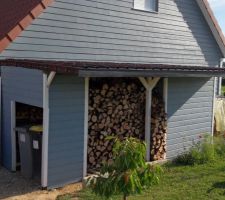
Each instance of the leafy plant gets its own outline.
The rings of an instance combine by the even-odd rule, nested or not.
[[[153,184],[157,184],[159,180],[159,176],[163,170],[159,166],[155,166],[145,163],[146,149],[146,145],[137,139],[133,138],[125,138],[125,140],[121,141],[117,138],[110,138],[115,140],[113,151],[113,163],[111,164],[104,163],[104,164],[99,174],[95,176],[88,179],[87,186],[91,188],[93,192],[97,195],[108,199],[114,195],[123,195],[123,199],[125,200],[131,195],[137,194],[141,194],[145,190],[152,186]]]
[[[73,196],[70,194],[65,194],[67,195],[62,195],[57,197],[56,200],[71,200]]]
[[[215,153],[217,157],[221,157],[224,158],[225,154],[225,140],[224,136],[219,135],[219,136],[214,137],[213,142]]]
[[[189,151],[182,154],[177,157],[174,161],[178,164],[192,165],[197,164],[203,164],[214,160],[216,156],[216,145],[212,137],[208,135],[205,135],[201,140],[193,145],[194,146],[190,148]],[[223,146],[223,147],[225,151],[225,146]],[[222,146],[221,147],[222,149]],[[219,149],[218,150],[219,152]]]

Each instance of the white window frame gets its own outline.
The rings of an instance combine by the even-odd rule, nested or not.
[[[134,0],[133,3],[133,9],[138,10],[152,12],[158,12],[158,0]]]

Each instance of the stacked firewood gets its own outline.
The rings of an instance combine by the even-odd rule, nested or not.
[[[167,115],[165,111],[165,108],[163,100],[161,96],[158,92],[154,92],[153,94],[152,103],[152,109],[151,128],[151,161],[161,160],[165,159],[166,151],[166,144],[167,124]]]
[[[21,104],[17,103],[16,116],[17,121],[25,122],[29,124],[36,123],[42,123],[43,119],[43,109],[37,107],[25,105],[26,104]]]
[[[136,80],[129,81],[117,79],[119,80],[115,82],[111,82],[106,79],[101,82],[103,83],[98,85],[95,81],[90,82],[89,99],[89,130],[88,153],[88,168],[91,169],[99,168],[102,162],[111,162],[112,156],[113,140],[109,141],[107,140],[107,136],[118,136],[121,140],[125,137],[129,137],[130,136],[138,138],[142,140],[144,139],[144,131],[145,123],[144,125],[145,113],[145,90],[140,83]]]
[[[112,149],[114,144],[113,140],[108,141],[107,136],[117,136],[121,140],[126,137],[135,137],[141,140],[145,140],[145,89],[141,84],[138,79],[101,79],[101,82],[93,79],[90,81],[89,98],[89,130],[87,157],[89,171],[95,170],[99,168],[103,162],[112,162]],[[166,117],[163,105],[164,105],[162,100],[158,100],[159,96],[153,98],[153,118],[154,122],[152,124],[152,130],[154,131],[152,139],[154,150],[157,154],[156,158],[161,159],[164,149],[166,125]],[[158,125],[163,127],[159,128],[158,129]],[[162,140],[159,144],[158,140]],[[161,151],[161,154],[157,153]]]

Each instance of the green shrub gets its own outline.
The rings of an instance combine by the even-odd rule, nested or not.
[[[213,142],[216,156],[218,157],[216,158],[223,158],[224,160],[225,154],[225,140],[224,136],[217,136],[215,138],[214,136]]]
[[[65,194],[67,195],[61,195],[56,198],[56,200],[70,200],[74,197],[70,194]]]
[[[158,183],[161,170],[160,166],[153,166],[145,162],[146,150],[146,145],[140,141],[134,138],[127,138],[123,141],[119,141],[117,138],[113,150],[113,164],[107,164],[105,163],[98,175],[89,179],[87,184],[92,190],[95,194],[104,198],[108,199],[114,195],[123,195],[123,199],[127,199],[128,196],[136,194],[141,194],[144,190],[148,189],[152,185]]]
[[[223,146],[222,144],[218,150],[215,150],[216,148],[215,149],[216,144],[214,142],[212,137],[208,135],[205,135],[199,142],[194,144],[189,150],[189,151],[182,154],[177,157],[174,161],[174,162],[178,164],[189,165],[202,164],[213,161],[216,157],[216,152],[219,151],[218,152],[222,151],[222,146],[225,150],[225,145]]]

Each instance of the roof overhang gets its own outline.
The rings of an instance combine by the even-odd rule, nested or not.
[[[9,59],[0,61],[0,66],[24,67],[25,68],[38,69],[47,72],[54,71],[61,74],[73,74],[82,77],[140,77],[138,76],[147,77],[225,77],[225,68],[208,67],[200,66],[187,66],[177,65],[155,64],[148,64],[126,63],[122,63],[100,62],[82,62],[84,61],[76,62],[51,61],[39,60],[22,60]]]
[[[102,70],[96,69],[98,70],[79,70],[78,74],[79,74],[80,77],[223,77],[225,76],[225,72],[224,70],[223,74],[219,71],[211,71],[211,74],[206,71],[202,71],[188,70],[170,69],[158,70],[148,69],[132,70],[126,71],[128,70],[116,70],[110,69],[106,70]]]
[[[14,18],[15,21],[11,22],[12,26],[13,27],[9,27],[9,30],[1,30],[0,33],[0,53],[4,51],[10,44],[12,42],[34,21],[40,14],[44,12],[44,10],[54,2],[54,0],[36,0],[31,5],[35,4],[35,6],[31,8],[30,9],[27,13],[27,11],[20,8],[15,7],[16,5],[15,6],[14,4],[15,9],[19,9],[21,10],[17,12],[20,14],[24,12],[24,15],[21,19],[21,16],[16,14],[13,15],[15,15]],[[5,19],[0,19],[2,20],[1,23],[8,23],[7,18]],[[10,5],[14,6],[12,1]],[[11,11],[7,10],[5,11],[9,12]],[[2,31],[7,31],[3,33],[2,32]]]
[[[217,42],[224,57],[225,57],[225,39],[222,31],[215,16],[214,15],[212,10],[207,0],[196,0],[207,22],[213,34],[213,35]]]

